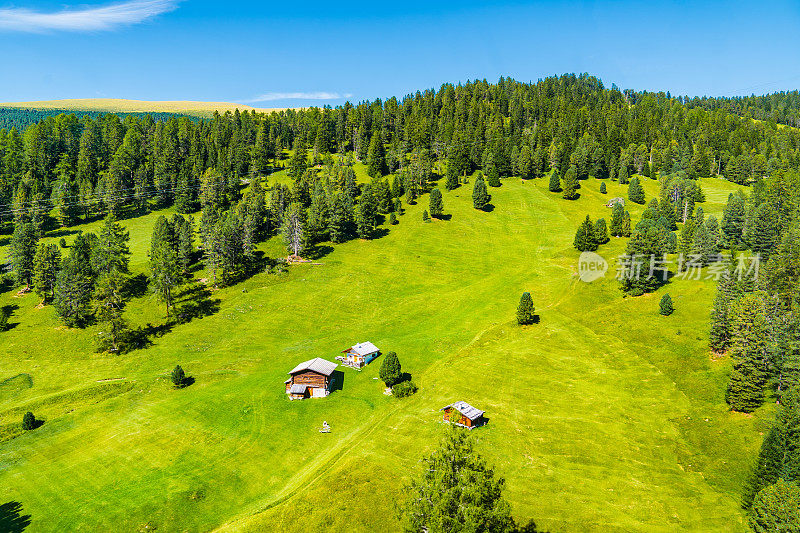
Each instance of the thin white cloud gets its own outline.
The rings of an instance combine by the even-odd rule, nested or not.
[[[122,25],[138,23],[176,8],[179,0],[130,0],[130,1],[108,4],[102,6],[77,8],[67,7],[59,11],[49,12],[36,11],[31,9],[14,7],[0,8],[0,31],[6,31],[40,33],[51,31],[107,31]]]
[[[250,102],[262,102],[280,100],[333,100],[337,99],[348,98],[352,96],[350,93],[342,94],[335,92],[315,91],[317,92],[272,92],[263,94],[247,101]]]

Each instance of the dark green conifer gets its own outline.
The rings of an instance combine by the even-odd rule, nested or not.
[[[521,297],[517,310],[517,321],[519,325],[526,325],[533,324],[535,319],[535,308],[533,304],[531,296],[529,292],[524,292]]]
[[[595,237],[594,227],[588,214],[585,219],[578,229],[573,242],[573,246],[580,252],[597,250],[598,244]]]
[[[403,376],[401,365],[399,359],[394,351],[390,351],[385,354],[379,371],[379,378],[385,383],[388,388],[398,383],[402,380]]]
[[[478,175],[475,180],[472,196],[473,200],[473,206],[475,209],[484,210],[489,204],[491,198],[487,191],[486,186],[482,177],[483,176]]]
[[[674,309],[673,308],[673,303],[670,294],[666,294],[660,299],[659,309],[659,313],[664,316],[668,316],[672,314]]]

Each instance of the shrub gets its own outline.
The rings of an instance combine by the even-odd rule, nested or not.
[[[59,241],[59,246],[62,248],[67,248],[67,244],[65,239],[63,236]]]
[[[424,222],[430,222],[431,220],[427,210],[424,210],[422,216],[423,223]]]
[[[171,371],[171,380],[173,384],[176,388],[181,388],[185,385],[186,381],[186,376],[184,371],[179,364]]]
[[[389,221],[390,225],[394,225],[398,224],[398,221],[395,212],[391,212],[389,216]]]
[[[22,421],[22,429],[27,431],[35,429],[36,425],[36,418],[32,412],[29,411],[24,414]]]
[[[670,294],[665,294],[662,298],[660,302],[660,306],[659,313],[664,316],[669,316],[674,310],[672,300]]]
[[[406,380],[394,385],[392,388],[392,394],[396,397],[400,398],[409,396],[417,392],[418,388],[411,380]]]

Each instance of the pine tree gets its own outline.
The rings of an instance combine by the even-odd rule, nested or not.
[[[487,166],[486,171],[486,184],[492,187],[501,187],[500,176],[499,171],[496,165],[492,162]]]
[[[579,196],[577,191],[580,186],[578,181],[576,168],[574,165],[569,168],[565,174],[564,179],[562,197],[568,200],[576,200]]]
[[[403,378],[402,368],[396,353],[392,351],[385,353],[379,372],[379,378],[385,383],[388,388],[400,382]]]
[[[176,365],[176,366],[172,371],[170,375],[171,380],[175,388],[183,388],[186,384],[186,376],[184,371],[180,365]]]
[[[708,265],[711,260],[717,253],[716,245],[705,223],[700,223],[695,229],[690,253],[697,262],[703,265]]]
[[[631,224],[631,220],[630,213],[625,210],[622,225],[622,232],[621,236],[626,237],[630,237],[632,233]]]
[[[437,188],[431,189],[429,200],[429,212],[432,217],[436,218],[440,218],[444,213],[444,207],[442,195],[441,191]]]
[[[61,266],[61,253],[57,245],[40,243],[34,258],[33,267],[33,278],[32,280],[34,289],[39,296],[43,298],[43,302],[47,303],[53,298],[56,284],[57,276]]]
[[[593,230],[593,236],[595,241],[598,245],[607,243],[610,239],[606,223],[604,218],[600,218],[595,222]]]
[[[405,531],[454,532],[513,532],[515,528],[509,505],[502,496],[505,485],[504,479],[495,475],[493,469],[487,466],[484,458],[475,449],[472,434],[452,425],[439,446],[424,462],[418,475],[414,476],[404,492],[408,495],[406,503],[399,509],[405,521]]]
[[[124,273],[128,273],[129,258],[131,254],[127,244],[130,239],[129,233],[117,222],[116,218],[113,214],[109,214],[106,218],[98,236],[98,246],[93,256],[94,262],[94,270],[99,274],[108,273],[114,270]]]
[[[595,238],[594,226],[591,221],[588,214],[585,219],[578,229],[573,242],[573,246],[580,252],[597,250],[598,246],[597,242]]]
[[[153,247],[150,258],[150,270],[151,272],[150,281],[153,291],[161,301],[165,303],[166,307],[166,316],[169,320],[169,310],[173,306],[174,290],[181,282],[181,271],[176,252],[174,248],[169,241],[163,240],[162,241],[153,243]]]
[[[70,254],[63,263],[62,268],[56,278],[55,294],[53,302],[55,309],[66,325],[73,327],[83,325],[91,313],[90,305],[91,297],[94,291],[95,275],[91,267],[92,248],[91,244],[93,233],[82,233],[77,236],[70,249]]]
[[[599,191],[601,194],[605,194],[607,193],[607,189],[606,184],[603,180],[600,185]]]
[[[745,206],[744,199],[738,194],[731,193],[724,208],[721,224],[722,241],[722,245],[733,250],[740,250],[745,247],[743,234],[745,223]]]
[[[733,322],[732,327],[731,354],[734,364],[726,393],[726,400],[732,410],[749,413],[760,407],[763,402],[767,378],[765,371],[767,358],[768,324],[762,300],[757,294],[748,294],[739,299],[732,309]]]
[[[629,172],[627,166],[628,165],[623,165],[620,169],[618,176],[618,178],[619,184],[624,185],[629,183]]]
[[[395,213],[394,211],[389,214],[389,221],[390,225],[394,225],[398,224],[398,221]]]
[[[524,292],[521,297],[517,310],[517,321],[519,325],[526,325],[533,324],[535,320],[535,309],[529,292]]]
[[[367,239],[371,238],[375,228],[377,209],[377,204],[372,187],[367,186],[362,193],[356,211],[356,227],[358,235],[361,239]]]
[[[367,173],[373,178],[381,176],[385,173],[386,164],[385,157],[385,151],[382,139],[379,131],[375,131],[372,136],[370,141],[366,159]]]
[[[745,227],[745,238],[753,252],[760,254],[761,260],[766,261],[769,257],[772,251],[778,243],[780,238],[781,224],[778,215],[770,202],[765,202],[755,209],[755,210]]]
[[[664,294],[660,301],[659,308],[659,313],[664,316],[668,316],[672,314],[674,309],[673,310],[673,305],[671,297],[669,294]]]
[[[749,523],[755,533],[794,532],[800,531],[800,487],[794,482],[789,482],[779,479],[776,483],[761,490],[756,497],[749,518]]]
[[[644,190],[639,181],[638,176],[631,179],[628,189],[628,196],[630,201],[637,204],[643,205],[645,202],[645,195]]]
[[[33,223],[20,222],[15,225],[14,232],[11,239],[9,249],[9,257],[12,271],[18,284],[25,284],[27,288],[31,287],[34,263],[34,259],[37,249],[38,238]]]
[[[422,221],[426,223],[432,222],[431,221],[431,219],[427,210],[424,210],[422,214]]]
[[[489,204],[491,198],[487,191],[486,186],[482,177],[478,175],[475,180],[472,196],[473,200],[473,208],[481,210],[485,210]]]
[[[617,203],[614,203],[612,209],[612,213],[610,225],[610,233],[612,236],[619,237],[624,235],[624,231],[625,211],[621,204]]]
[[[29,411],[24,414],[22,422],[22,430],[29,431],[35,429],[37,425],[36,419],[32,412]]]
[[[299,137],[294,140],[293,149],[293,153],[289,161],[288,170],[289,175],[294,178],[300,178],[308,167],[308,162],[307,149],[305,143],[301,141]]]
[[[96,317],[102,327],[98,337],[99,349],[103,351],[119,352],[128,328],[126,320],[122,316],[126,304],[125,291],[126,277],[117,270],[112,270],[99,276],[95,289],[94,298],[96,302]]]
[[[304,250],[306,244],[305,227],[305,214],[300,204],[295,202],[289,205],[284,214],[284,220],[281,228],[281,232],[283,239],[288,251],[294,256],[299,256]]]
[[[548,189],[551,192],[561,192],[561,180],[558,171],[558,169],[554,169],[550,177]]]

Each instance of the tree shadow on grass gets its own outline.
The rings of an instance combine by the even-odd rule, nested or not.
[[[328,255],[334,250],[333,246],[321,244],[317,244],[309,248],[307,252],[304,254],[307,259],[312,260],[318,260]]]
[[[389,234],[389,230],[388,228],[384,228],[380,227],[382,228],[376,228],[372,233],[370,237],[371,240],[376,240],[384,237],[388,235]]]
[[[442,214],[444,215],[439,215],[435,217],[432,217],[438,220],[448,221],[452,219],[452,214]]]
[[[130,298],[138,298],[144,296],[147,291],[149,281],[146,275],[141,273],[128,279],[125,288],[126,296]]]
[[[0,505],[0,531],[11,533],[22,533],[31,523],[31,515],[26,515],[22,514],[23,508],[21,503],[15,501],[11,501],[4,504]]]
[[[0,331],[5,331],[10,330],[18,326],[20,322],[11,322],[9,321],[14,312],[20,308],[17,304],[10,304],[3,306],[0,310]],[[6,321],[5,325],[2,325],[3,317]]]
[[[176,304],[174,313],[175,319],[178,323],[187,323],[196,318],[201,318],[212,315],[219,311],[221,301],[218,299],[212,299],[210,290],[202,283],[192,278],[180,295],[180,302]]]
[[[481,210],[485,212],[492,212],[495,210],[495,206],[493,204],[489,203],[482,209]]]

